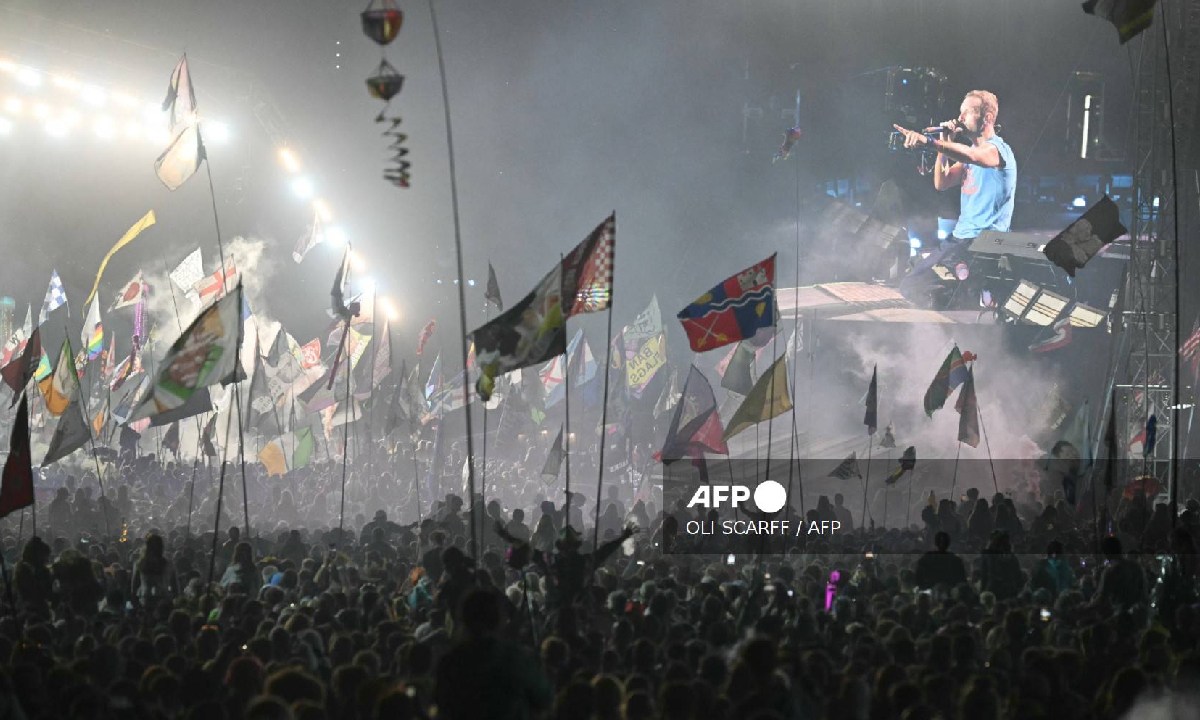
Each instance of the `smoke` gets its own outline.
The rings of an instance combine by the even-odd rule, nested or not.
[[[1172,694],[1160,695],[1147,693],[1140,698],[1127,713],[1122,716],[1124,720],[1170,720],[1178,718],[1196,717],[1200,712],[1200,704],[1195,695]]]

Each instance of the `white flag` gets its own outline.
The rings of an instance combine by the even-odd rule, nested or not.
[[[171,280],[184,291],[186,295],[194,299],[198,296],[193,286],[205,276],[202,258],[201,250],[199,247],[182,260],[170,274]]]

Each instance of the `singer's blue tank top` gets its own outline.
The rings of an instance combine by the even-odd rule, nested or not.
[[[959,218],[952,233],[954,238],[962,240],[974,238],[984,230],[990,229],[1005,232],[1009,231],[1013,212],[1017,173],[1017,164],[1011,149],[1001,137],[995,135],[987,140],[998,149],[1001,160],[1001,167],[989,168],[966,163],[966,173],[961,184],[960,209]]]

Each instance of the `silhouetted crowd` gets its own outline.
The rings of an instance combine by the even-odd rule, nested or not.
[[[344,529],[337,529],[339,467],[318,465],[282,480],[249,473],[250,531],[245,530],[240,474],[227,473],[220,530],[214,533],[217,480],[204,476],[191,493],[192,467],[142,464],[111,481],[102,496],[93,477],[52,476],[54,499],[39,505],[36,537],[29,515],[12,515],[0,527],[8,569],[0,630],[0,719],[125,718],[368,720],[401,718],[730,719],[920,720],[924,719],[1194,717],[1200,712],[1200,630],[1195,543],[1200,527],[1200,502],[1188,500],[1173,524],[1167,506],[1137,495],[1099,517],[1056,498],[969,495],[926,506],[919,522],[905,529],[867,527],[798,540],[786,556],[664,555],[660,547],[665,517],[681,525],[701,515],[681,505],[664,514],[643,482],[609,486],[594,533],[595,505],[573,496],[568,524],[560,490],[524,481],[517,464],[496,466],[496,481],[519,489],[501,499],[477,496],[474,529],[466,493],[444,492],[414,505],[415,486],[399,500],[378,489],[396,485],[401,471],[350,475]],[[839,519],[841,502],[822,497],[806,519]]]

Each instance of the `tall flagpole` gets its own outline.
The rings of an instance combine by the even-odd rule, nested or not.
[[[594,534],[593,541],[593,552],[598,548],[599,530],[599,524],[603,494],[603,479],[605,468],[604,459],[607,442],[607,420],[610,376],[612,370],[611,361],[613,341],[613,302],[615,293],[610,293],[608,310],[606,353],[606,360],[604,368],[604,381],[600,435],[597,485]],[[614,263],[615,268],[615,243],[613,243]]]
[[[868,460],[864,480],[863,503],[861,521],[863,530],[867,531],[867,495],[869,483],[873,445],[873,435],[868,435]]]
[[[202,150],[208,183],[220,258],[220,272],[223,291],[227,293],[229,289],[228,278],[225,273],[226,259],[215,198],[215,191],[211,171],[211,161],[208,157],[202,138],[200,128],[197,126],[197,136]],[[246,490],[246,473],[244,453],[244,449],[239,447],[240,470],[242,475],[246,538],[251,538],[248,511],[248,496]],[[242,436],[242,413],[240,383],[233,383],[238,418],[239,440]],[[239,351],[243,340],[243,330],[241,318],[241,308],[239,308],[239,335],[237,339]],[[235,377],[241,361],[239,356],[235,369]],[[222,467],[222,477],[224,472],[224,467]]]
[[[434,0],[428,0],[429,9],[441,84],[447,144],[452,213],[454,228],[460,323],[461,330],[460,341],[462,364],[465,370],[467,359],[467,326],[462,243],[451,118],[444,59]],[[475,505],[474,443],[471,411],[471,391],[464,377],[463,386],[467,448],[468,492],[471,497],[471,546],[474,557],[481,557],[476,518],[477,509]]]
[[[570,386],[569,356],[564,346],[563,361],[563,379],[565,408],[564,417],[563,447],[565,468],[565,498],[563,524],[564,529],[570,526],[571,488],[570,461]],[[560,252],[560,267],[563,261],[564,257]],[[564,322],[563,334],[566,330]]]

